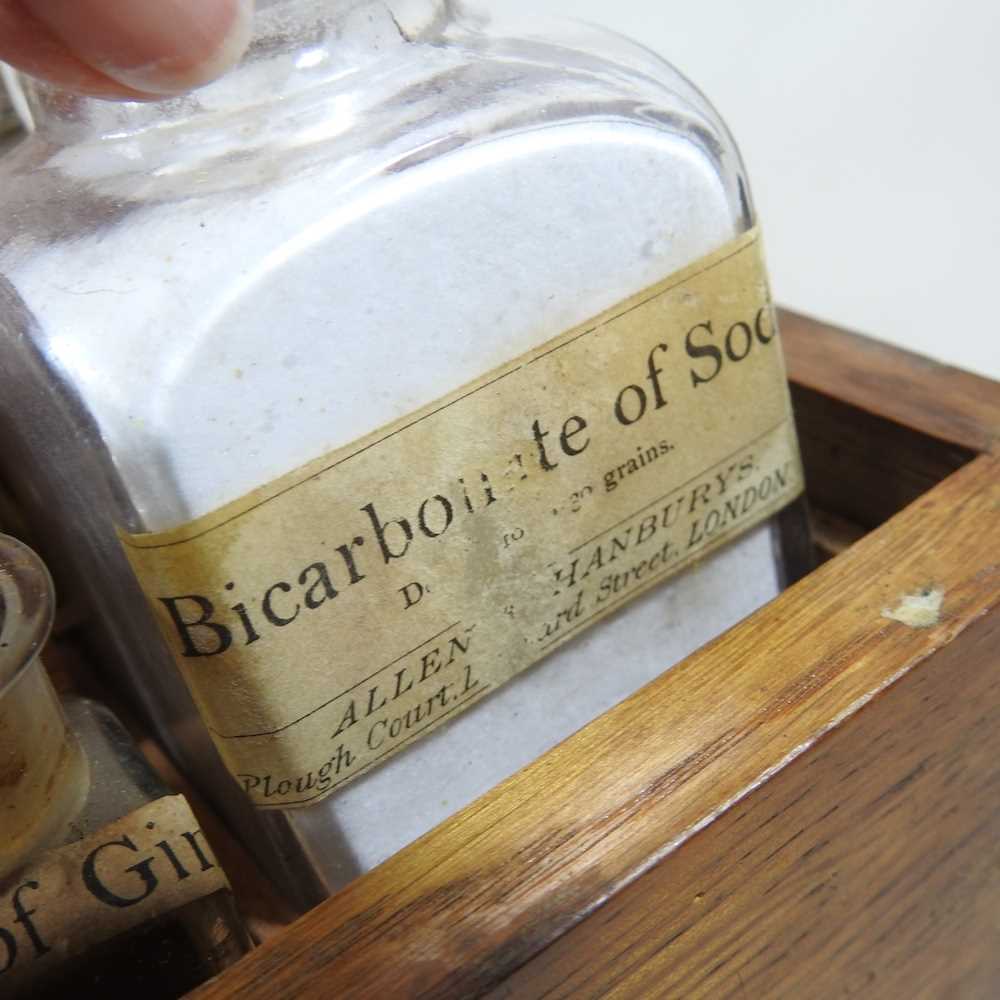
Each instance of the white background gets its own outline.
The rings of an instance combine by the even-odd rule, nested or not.
[[[636,0],[494,0],[493,7],[584,18],[637,38],[667,58],[703,90],[729,124],[741,148],[764,230],[775,297],[781,304],[1000,379],[1000,2],[981,0]]]

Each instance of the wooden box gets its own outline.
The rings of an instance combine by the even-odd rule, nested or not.
[[[783,328],[820,547],[833,557],[784,595],[271,940],[223,976],[197,992],[197,997],[496,997],[558,998],[619,997],[1000,997],[1000,386],[786,312]]]

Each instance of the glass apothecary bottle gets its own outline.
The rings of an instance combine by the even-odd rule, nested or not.
[[[203,782],[281,885],[303,906],[371,867],[775,595],[805,557],[799,464],[748,188],[732,138],[699,92],[642,47],[592,28],[534,23],[519,34],[450,2],[261,2],[252,47],[235,72],[192,95],[153,105],[109,105],[23,82],[36,131],[2,166],[0,317],[2,391],[11,443],[2,457],[10,484],[70,551],[124,679],[179,762]],[[200,717],[172,659],[190,682]]]
[[[8,536],[0,535],[0,842],[0,992],[5,997],[124,995],[140,990],[145,997],[176,998],[235,962],[251,947],[227,883],[186,802],[162,785],[116,718],[105,707],[84,698],[58,700],[39,657],[53,619],[53,587],[47,571],[32,551]]]

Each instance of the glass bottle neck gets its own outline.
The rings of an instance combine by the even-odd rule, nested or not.
[[[19,76],[12,88],[15,103],[29,127],[58,143],[90,138],[129,135],[155,127],[206,115],[226,114],[261,103],[278,101],[346,77],[408,45],[440,35],[458,16],[458,0],[258,0],[252,44],[238,66],[224,77],[189,95],[146,103],[106,101],[74,95],[32,78]]]

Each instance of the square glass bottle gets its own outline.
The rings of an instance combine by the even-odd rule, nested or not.
[[[9,443],[2,456],[9,485],[69,552],[119,672],[180,764],[205,785],[291,898],[306,906],[401,847],[769,599],[802,569],[808,550],[793,443],[763,521],[742,520],[724,548],[666,545],[667,506],[657,542],[626,563],[623,599],[610,566],[591,579],[615,595],[613,614],[584,629],[582,586],[570,559],[554,579],[551,558],[518,544],[525,525],[504,513],[507,494],[549,502],[535,487],[573,468],[553,515],[589,517],[641,490],[690,520],[741,478],[740,503],[765,480],[747,415],[773,405],[787,442],[787,394],[762,275],[740,278],[754,309],[735,313],[739,288],[677,288],[671,301],[690,320],[656,340],[636,344],[636,371],[604,370],[604,354],[583,352],[573,375],[568,332],[620,326],[621,305],[668,300],[669,275],[702,275],[697,263],[727,247],[755,253],[753,210],[737,148],[713,109],[676,71],[636,44],[592,28],[535,23],[521,36],[445,0],[261,2],[251,51],[234,73],[190,96],[152,105],[108,105],[23,81],[35,132],[0,165],[5,212],[0,223],[0,378]],[[289,510],[252,536],[273,574],[213,551],[194,562],[223,568],[216,590],[139,588],[135,555],[201,536],[310,482],[329,481],[343,458],[383,453],[390,437],[398,448],[348,490],[350,514]],[[378,588],[398,605],[366,607],[377,554],[391,568],[446,531],[453,562],[438,571],[467,594],[498,594],[492,603],[515,624],[567,583],[566,598],[520,634],[426,600],[429,579],[415,572]],[[638,408],[681,414],[677,429],[624,438],[613,460],[591,447],[586,474],[576,462],[598,433],[572,398],[596,385],[618,404],[616,430],[638,422]],[[236,758],[255,739],[266,753],[304,720],[328,726],[314,768],[286,781],[280,751],[269,774]],[[527,665],[520,643],[559,625],[571,639],[480,700],[464,648],[484,635],[498,673]],[[281,682],[263,694],[256,683],[219,693],[198,689],[219,654],[247,653]],[[512,393],[462,421],[423,432],[456,402],[504,380]],[[365,598],[304,649],[281,647],[351,593]],[[703,403],[738,364],[762,371],[735,402]],[[591,564],[649,538],[637,520],[589,551]],[[220,702],[252,715],[263,701],[262,723],[227,733]],[[199,718],[149,610],[153,608],[209,722]],[[458,659],[448,684],[408,693]],[[465,458],[476,449],[503,468],[492,477]],[[368,757],[335,737],[366,731]],[[685,478],[666,457],[704,463]],[[668,401],[660,372],[685,379]],[[514,442],[500,436],[522,416],[523,435]],[[640,333],[619,331],[619,357]],[[213,748],[209,727],[228,758],[230,777]],[[684,574],[655,588],[670,563]],[[443,724],[424,734],[420,712]],[[508,374],[542,372],[522,384]]]

